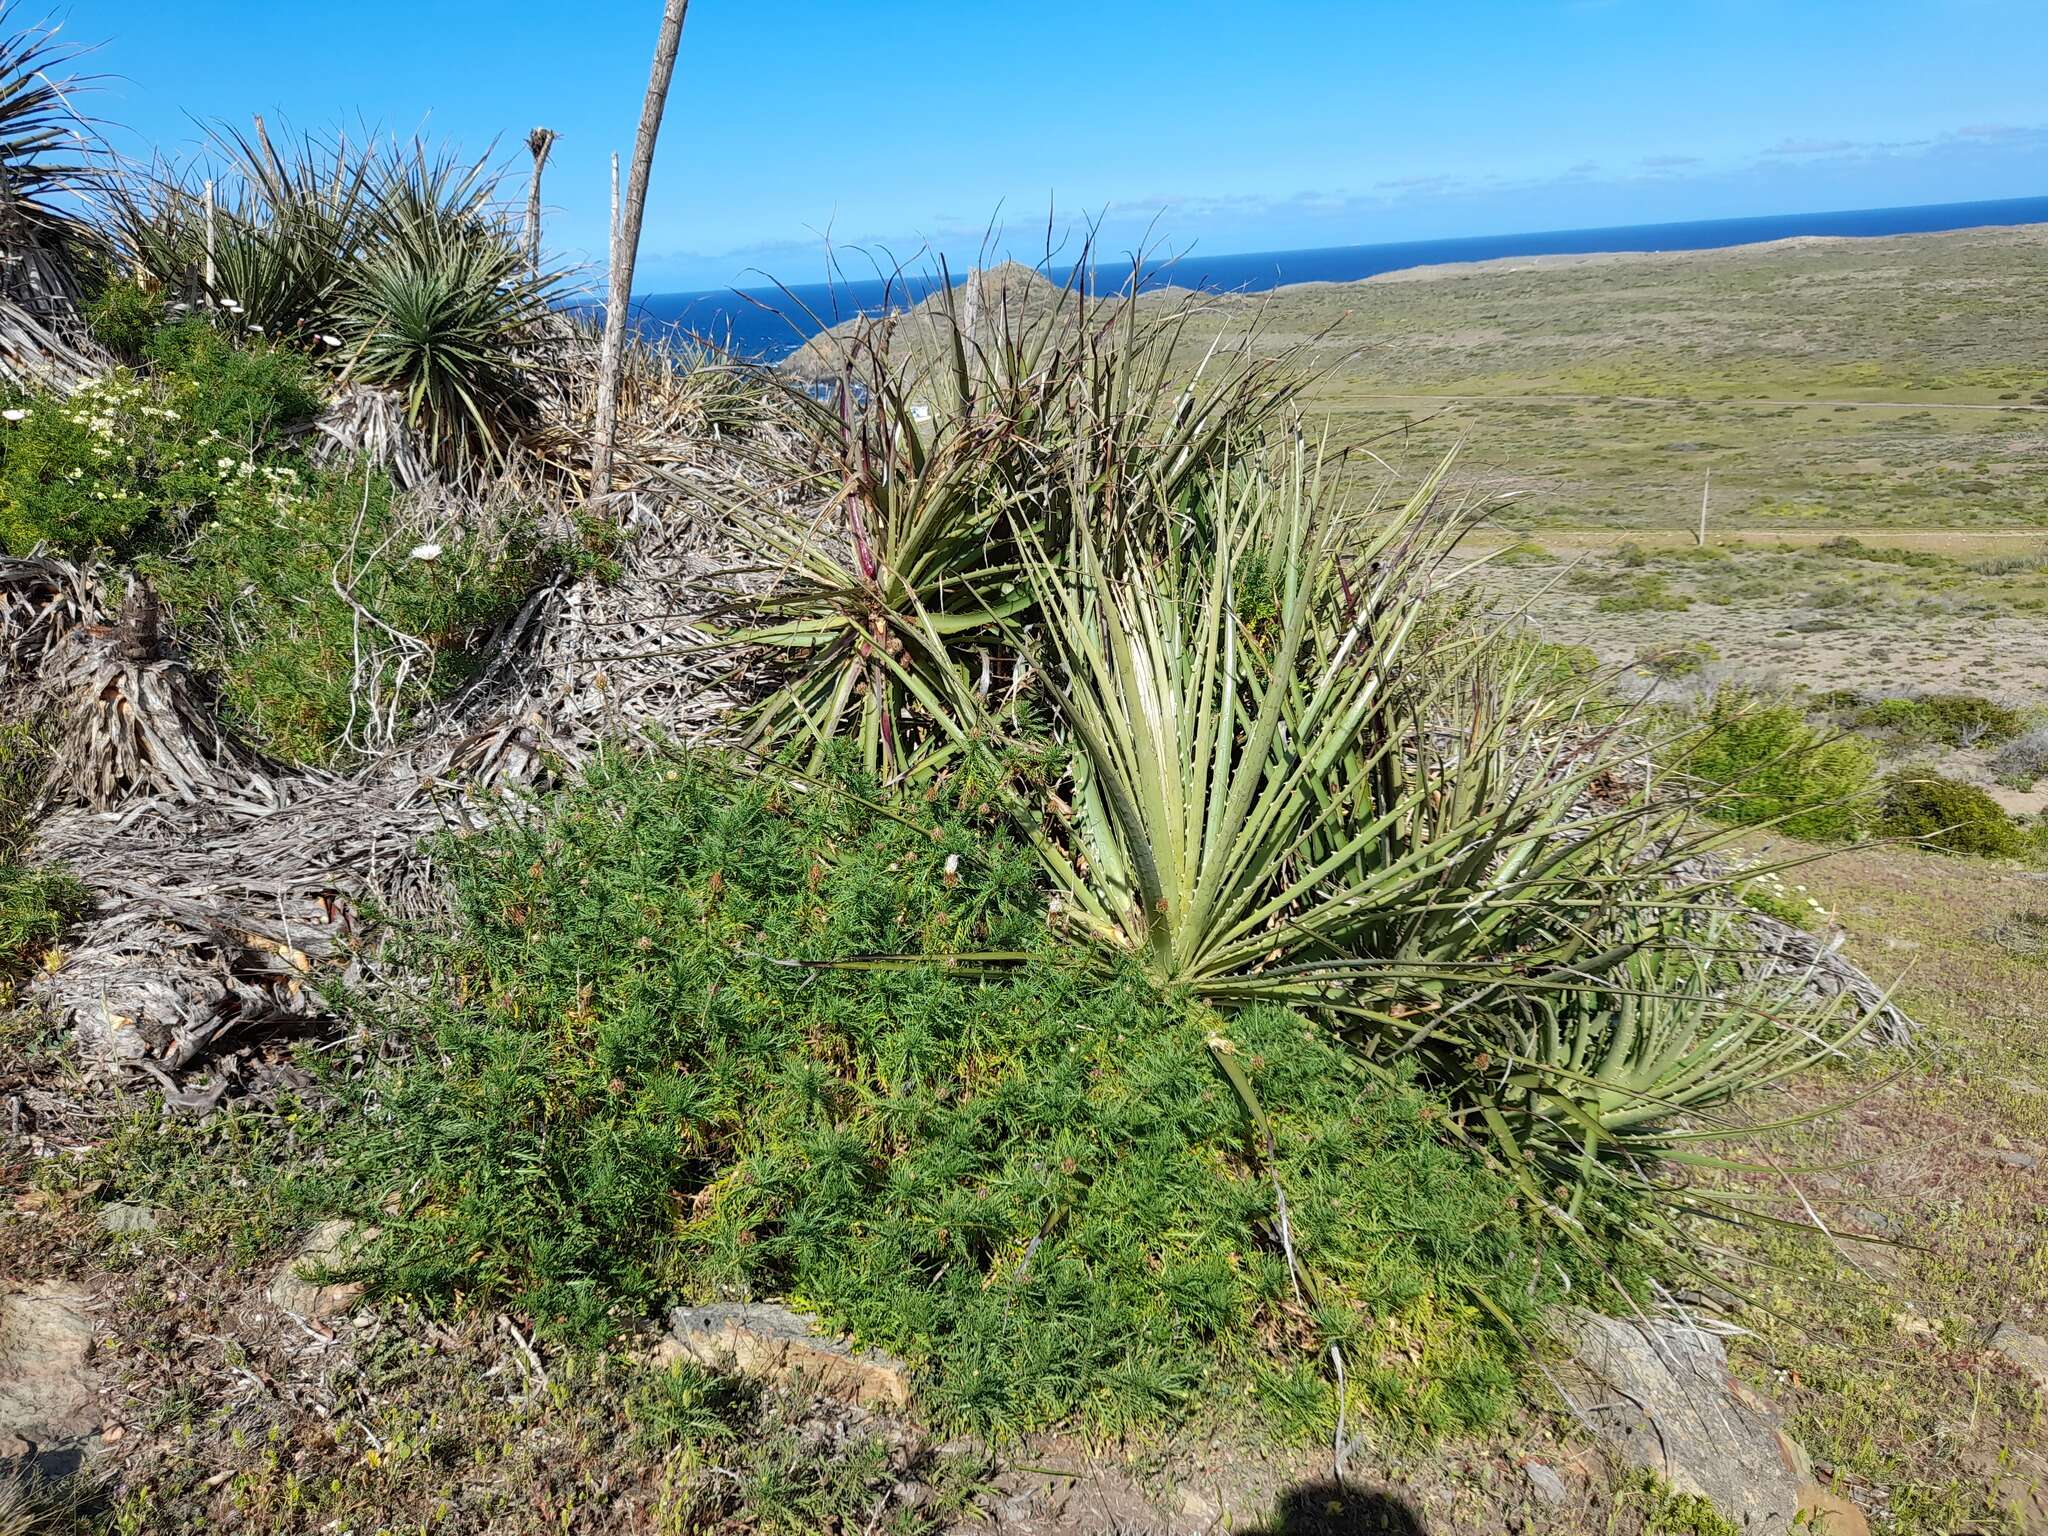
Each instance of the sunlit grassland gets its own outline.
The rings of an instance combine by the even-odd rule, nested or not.
[[[1220,301],[1221,327],[1257,324],[1275,349],[1309,340],[1321,371],[1304,404],[1331,414],[1333,439],[1419,472],[1455,440],[1466,441],[1466,480],[1515,502],[1507,516],[1522,526],[1675,529],[1692,527],[1710,473],[1713,523],[1722,528],[2018,528],[2048,526],[2048,362],[2048,316],[2031,297],[2048,234],[2023,228],[1856,241],[1791,242],[1726,251],[1447,268],[1361,284],[1301,286]]]

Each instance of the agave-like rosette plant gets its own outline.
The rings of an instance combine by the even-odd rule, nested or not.
[[[1166,555],[1084,520],[1063,549],[1030,544],[1025,565],[1043,627],[1034,656],[1073,757],[1073,804],[1037,831],[1042,860],[1074,918],[1101,941],[1137,959],[1162,987],[1183,989],[1219,1011],[1269,1001],[1335,1015],[1370,1043],[1426,1040],[1449,992],[1465,996],[1596,955],[1598,910],[1615,896],[1599,854],[1619,840],[1640,848],[1658,814],[1637,800],[1588,816],[1582,791],[1606,766],[1610,749],[1546,720],[1545,706],[1469,656],[1464,634],[1421,637],[1430,574],[1456,527],[1435,509],[1448,460],[1402,504],[1347,516],[1304,447],[1284,474],[1219,473],[1204,499],[1214,543]],[[1273,572],[1269,611],[1248,616],[1239,591],[1246,570]],[[1551,920],[1583,907],[1583,924]]]
[[[332,327],[335,311],[350,283],[369,212],[373,156],[340,137],[330,144],[310,135],[288,143],[281,154],[260,119],[251,133],[216,124],[208,139],[224,170],[216,179],[211,278],[202,270],[200,288],[231,328],[255,330],[272,340],[310,341]],[[178,243],[188,261],[194,256],[189,235]],[[189,217],[194,213],[188,197],[179,204]]]
[[[1024,543],[1064,543],[1068,522],[1082,511],[1110,521],[1175,506],[1193,481],[1287,406],[1299,385],[1290,356],[1237,345],[1189,362],[1186,333],[1198,306],[1139,301],[1136,282],[1108,300],[1085,291],[1085,262],[1060,286],[1015,270],[940,288],[911,315],[859,324],[827,346],[826,397],[794,396],[812,426],[806,457],[776,467],[812,494],[792,506],[734,506],[732,517],[779,579],[768,592],[745,598],[735,641],[782,648],[795,656],[790,682],[762,706],[753,733],[762,745],[804,737],[816,753],[835,735],[852,735],[871,766],[899,771],[922,753],[946,750],[930,725],[963,670],[982,697],[1003,693],[1015,676],[1013,634],[1035,599],[1020,562]]]
[[[503,460],[537,417],[545,370],[540,347],[548,331],[555,274],[528,263],[507,212],[497,201],[498,176],[487,162],[430,157],[416,144],[408,151],[394,150],[379,163],[369,186],[361,252],[337,306],[336,328],[343,343],[344,379],[393,391],[431,459],[447,471]]]
[[[79,202],[95,181],[85,152],[86,134],[71,98],[86,82],[59,73],[79,52],[59,41],[53,27],[27,25],[15,4],[0,4],[0,380],[28,383],[83,377],[93,369],[93,360],[78,349],[72,309],[87,276],[104,262],[105,242]]]
[[[1771,1128],[1756,1111],[1736,1119],[1737,1103],[1755,1106],[1763,1092],[1850,1050],[1872,1025],[1873,1011],[1796,976],[1759,974],[1754,939],[1734,910],[1705,904],[1671,906],[1653,901],[1619,910],[1607,937],[1625,958],[1596,972],[1552,971],[1541,985],[1522,987],[1460,1023],[1460,1051],[1434,1053],[1435,1076],[1457,1107],[1456,1120],[1477,1144],[1492,1149],[1535,1199],[1576,1233],[1595,1217],[1632,1220],[1651,1208],[1659,1213],[1648,1237],[1664,1237],[1674,1209],[1726,1214],[1732,1191],[1692,1189],[1688,1174],[1702,1168],[1754,1168],[1723,1146]]]
[[[85,130],[70,97],[87,83],[74,76],[57,75],[80,51],[59,41],[55,26],[25,24],[17,4],[0,4],[0,234],[13,268],[31,251],[57,257],[68,251],[96,251],[100,241],[74,199],[93,179],[87,159]]]

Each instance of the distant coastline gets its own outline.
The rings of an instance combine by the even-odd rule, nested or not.
[[[1255,292],[1314,283],[1345,283],[1377,278],[1401,280],[1517,260],[1537,262],[1721,249],[1807,238],[1867,238],[2048,222],[2048,196],[1984,201],[1537,232],[1229,255],[1193,254],[1153,270],[1146,285]],[[935,270],[887,281],[875,279],[774,288],[645,294],[634,300],[640,329],[699,336],[738,354],[773,362],[787,356],[818,331],[860,312],[915,304],[939,286]],[[1099,263],[1097,281],[1122,281],[1127,275],[1114,263]],[[1072,266],[1053,266],[1047,273],[1057,283],[1069,280]]]

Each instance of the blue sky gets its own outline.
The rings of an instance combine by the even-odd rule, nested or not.
[[[2048,0],[1234,0],[893,0],[694,0],[648,202],[638,289],[660,291],[823,276],[824,241],[911,256],[927,245],[965,258],[997,215],[1016,255],[1042,253],[1049,208],[1060,231],[1100,217],[1108,249],[1127,249],[1151,230],[1173,248],[1215,253],[2048,193]],[[546,179],[550,243],[573,260],[601,257],[611,151],[630,152],[659,0],[345,0],[70,0],[58,11],[72,40],[105,43],[86,67],[110,75],[90,104],[128,151],[195,149],[198,120],[265,114],[301,130],[365,123],[525,158],[520,139],[537,122],[562,133]]]

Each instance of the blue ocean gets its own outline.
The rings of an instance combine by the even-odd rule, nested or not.
[[[1412,267],[1537,255],[1713,249],[1798,236],[1880,236],[2001,225],[2048,223],[2048,196],[2002,200],[1554,231],[1227,255],[1193,254],[1147,273],[1146,287],[1170,284],[1213,291],[1260,291],[1303,282],[1345,282]],[[641,330],[692,335],[743,356],[771,362],[784,357],[812,335],[853,315],[916,304],[940,284],[935,269],[900,277],[774,288],[642,295],[634,303]],[[1116,286],[1128,280],[1129,271],[1102,265],[1094,281]],[[1069,282],[1073,267],[1049,266],[1045,272],[1056,284]]]

